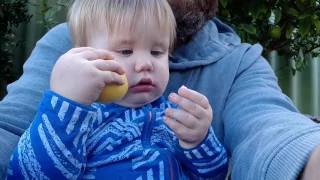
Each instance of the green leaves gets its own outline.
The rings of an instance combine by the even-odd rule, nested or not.
[[[320,20],[314,20],[314,22],[316,29],[316,31],[319,35],[320,31]]]
[[[43,19],[45,20],[38,22],[41,24],[42,24],[49,29],[50,29],[58,23],[58,22],[55,21],[55,17],[57,14],[59,12],[65,8],[71,6],[74,0],[58,0],[54,5],[48,4],[46,0],[39,0],[40,4],[40,5],[37,6],[42,6],[42,10],[40,12],[41,15],[43,15]]]
[[[254,20],[258,19],[258,17],[262,14],[266,13],[268,9],[267,8],[265,4],[263,2],[259,1],[251,1],[251,3],[249,5],[249,11],[251,15]]]
[[[286,11],[286,13],[295,17],[297,17],[299,14],[297,10],[293,8],[288,8]]]
[[[278,54],[285,56],[289,59],[294,59],[295,71],[304,69],[306,64],[302,57],[305,55],[309,54],[313,57],[320,56],[320,50],[316,52],[315,49],[320,49],[320,36],[320,0],[267,0],[263,1],[259,0],[248,0],[244,1],[234,0],[220,0],[220,11],[225,16],[218,16],[221,20],[231,26],[237,33],[243,42],[251,43],[252,44],[259,43],[264,47],[264,56],[273,51],[278,51]]]
[[[282,13],[281,9],[277,8],[275,12],[275,22],[274,23],[275,25],[278,24],[282,17]]]
[[[247,33],[252,34],[256,34],[256,28],[251,24],[245,24],[241,27],[243,27],[243,31],[244,29]]]
[[[305,18],[300,20],[299,21],[299,34],[303,36],[306,36],[309,32],[311,28],[312,22],[309,18]]]
[[[220,2],[223,8],[226,8],[228,1],[229,0],[220,0]]]
[[[306,62],[305,54],[304,54],[302,49],[299,49],[299,52],[297,56],[295,56],[291,59],[291,63],[292,75],[295,76],[296,72],[296,71],[300,71],[304,70],[307,65],[307,60]]]
[[[13,65],[14,51],[16,47],[24,45],[23,41],[17,40],[15,34],[14,29],[23,23],[28,23],[32,16],[28,14],[27,6],[28,4],[28,0],[14,0],[10,1],[1,1],[0,4],[0,62],[0,76],[1,80],[0,81],[4,80],[9,83],[15,80],[12,70]]]
[[[292,24],[290,23],[289,23],[286,28],[286,34],[285,35],[287,39],[291,39],[294,28]]]

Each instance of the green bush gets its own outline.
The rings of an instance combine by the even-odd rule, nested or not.
[[[32,16],[28,14],[27,6],[28,0],[5,0],[0,2],[0,55],[1,53],[0,60],[0,82],[10,83],[14,81],[15,79],[12,72],[14,54],[13,56],[13,50],[19,46],[23,46],[24,41],[20,40],[17,40],[15,35],[14,28],[18,27],[21,23],[25,23],[29,22]]]
[[[319,49],[320,45],[320,0],[245,0],[220,0],[220,8],[219,16],[223,21],[231,26],[240,36],[243,42],[256,43],[260,43],[264,48],[264,55],[266,55],[272,51],[277,51],[279,56],[286,56],[288,60],[293,59],[293,64],[292,71],[295,75],[296,70],[300,71],[304,69],[307,64],[304,58],[306,54],[310,54],[314,57],[318,57],[320,53]]]

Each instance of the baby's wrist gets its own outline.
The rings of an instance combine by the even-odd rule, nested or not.
[[[202,144],[206,139],[208,135],[209,131],[209,128],[208,130],[202,138],[201,138],[197,141],[190,143],[183,141],[179,139],[179,144],[181,148],[186,149],[192,149]]]
[[[190,143],[179,140],[179,144],[181,148],[186,149],[192,149],[198,146],[202,143],[204,139],[201,140],[201,141]]]

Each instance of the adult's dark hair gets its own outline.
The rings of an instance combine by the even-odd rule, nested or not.
[[[210,20],[214,18],[218,9],[218,0],[168,0],[173,10],[177,23],[177,44],[184,44],[188,43],[197,32]]]

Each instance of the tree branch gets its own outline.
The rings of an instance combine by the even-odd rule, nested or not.
[[[277,69],[275,72],[276,73],[281,70],[285,68],[285,67],[289,65],[289,61],[287,60],[286,59],[286,64],[283,66]]]
[[[265,53],[263,54],[267,54],[275,50],[277,50],[288,45],[289,44],[297,40],[300,36],[299,34],[298,36],[293,39],[289,39],[281,42],[281,41],[277,43],[278,42],[274,42],[273,45],[272,44],[269,48],[268,46],[267,49]]]
[[[320,44],[318,44],[318,45],[305,52],[305,54],[311,53],[312,51],[318,48],[320,48]]]

